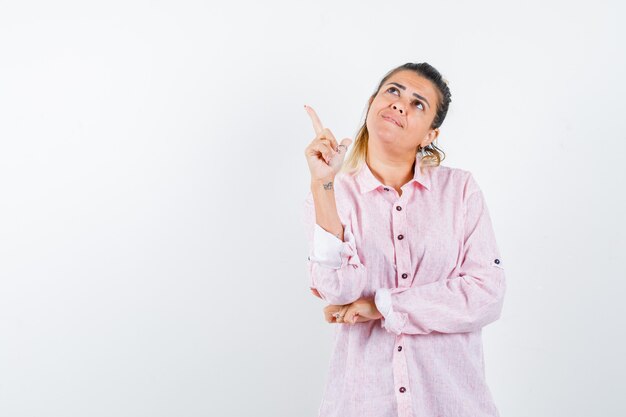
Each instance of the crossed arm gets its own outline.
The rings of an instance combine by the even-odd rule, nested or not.
[[[310,236],[313,246],[309,264],[311,281],[311,292],[329,304],[324,309],[324,315],[328,323],[351,323],[380,319],[382,327],[395,334],[427,334],[434,331],[442,333],[455,333],[475,331],[498,319],[501,313],[506,287],[504,270],[488,211],[481,191],[473,184],[474,189],[465,200],[465,233],[463,237],[463,251],[458,275],[443,277],[427,284],[410,287],[377,289],[374,297],[362,297],[367,279],[367,268],[360,262],[348,220],[345,226],[345,241],[341,241],[312,222],[314,218],[309,212]],[[324,250],[325,246],[336,246],[334,250]]]

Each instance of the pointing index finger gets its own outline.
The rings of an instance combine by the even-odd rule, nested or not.
[[[309,106],[305,105],[305,109],[309,115],[312,121],[313,125],[316,135],[320,134],[323,130],[323,126],[319,118],[314,110]]]

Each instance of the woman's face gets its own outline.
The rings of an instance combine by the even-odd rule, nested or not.
[[[370,100],[370,106],[366,121],[370,141],[380,146],[389,147],[395,154],[416,153],[418,145],[425,147],[435,139],[439,133],[438,129],[431,130],[430,127],[436,115],[438,96],[436,88],[431,81],[409,70],[403,70],[396,73],[384,82],[374,98]]]

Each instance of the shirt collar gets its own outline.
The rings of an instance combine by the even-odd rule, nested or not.
[[[373,174],[365,161],[363,161],[362,165],[356,176],[356,181],[358,182],[361,193],[363,194],[379,187],[385,187]],[[420,154],[416,154],[416,166],[414,172],[414,177],[407,183],[418,183],[420,184],[430,191],[431,186],[430,181],[429,170],[425,167],[420,170],[421,164],[421,158]]]

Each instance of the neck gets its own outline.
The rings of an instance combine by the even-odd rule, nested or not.
[[[402,156],[398,155],[390,155],[377,149],[373,149],[368,143],[368,155],[366,161],[373,175],[383,184],[394,188],[398,191],[405,184],[411,180],[414,176],[414,166],[419,163],[416,158],[416,154],[414,153]]]

